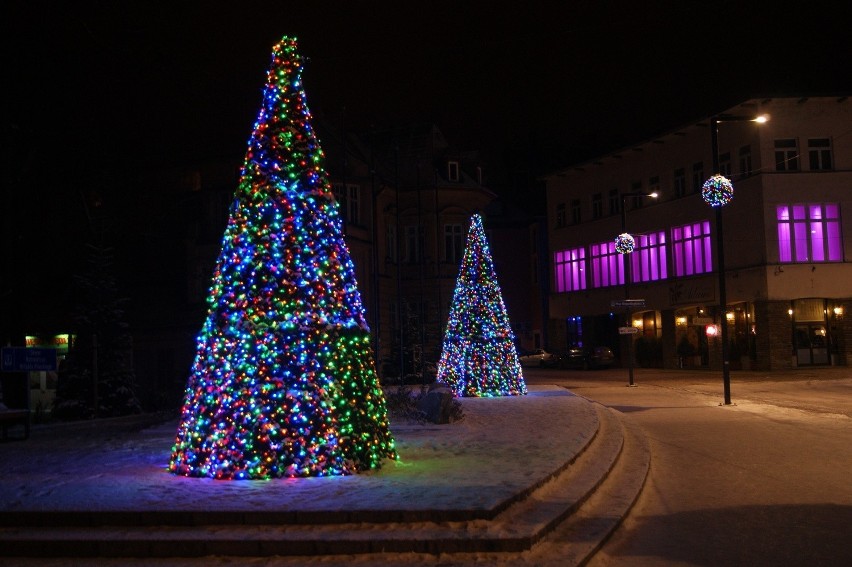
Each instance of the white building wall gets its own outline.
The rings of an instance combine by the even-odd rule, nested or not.
[[[719,155],[730,153],[734,198],[722,211],[725,241],[726,287],[728,305],[744,302],[789,301],[801,298],[824,298],[849,303],[852,293],[852,101],[836,97],[752,99],[725,112],[718,126]],[[645,198],[645,207],[627,212],[627,231],[633,234],[664,230],[670,240],[671,227],[704,220],[712,222],[713,273],[676,280],[669,250],[669,279],[630,286],[630,296],[646,298],[648,308],[663,312],[677,309],[685,303],[718,305],[718,287],[715,212],[693,189],[692,164],[702,162],[704,180],[712,175],[710,123],[708,118],[677,130],[554,173],[546,177],[551,276],[553,276],[553,252],[610,240],[621,232],[621,214],[609,215],[609,191],[631,192],[639,181],[642,192],[650,191],[649,178],[659,176],[660,199],[656,202]],[[779,264],[776,208],[778,204],[813,203],[832,202],[840,203],[844,254],[843,262],[823,262],[812,264]],[[549,312],[556,325],[567,317],[601,315],[611,311],[610,302],[624,296],[623,285],[573,292],[551,294]],[[791,137],[798,142],[799,170],[795,172],[776,172],[774,140]],[[833,169],[829,171],[809,171],[808,139],[829,138],[832,144]],[[742,176],[738,155],[742,146],[750,146],[753,176]],[[684,168],[687,196],[676,199],[674,191],[674,170]],[[724,115],[742,117],[769,114],[769,121],[761,125],[741,120],[724,120]],[[592,197],[596,192],[602,195],[603,217],[592,220]],[[581,200],[581,223],[571,223],[571,201]],[[565,203],[567,226],[556,226],[557,204]]]

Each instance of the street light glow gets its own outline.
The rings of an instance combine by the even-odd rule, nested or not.
[[[769,116],[768,114],[764,114],[756,117],[752,119],[753,122],[760,123],[760,124],[765,123],[769,120]]]

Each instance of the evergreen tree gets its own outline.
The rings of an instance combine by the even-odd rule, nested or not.
[[[383,459],[396,457],[394,442],[388,428],[386,402],[376,374],[369,333],[348,250],[343,239],[341,219],[324,166],[324,156],[312,127],[301,80],[304,60],[298,55],[296,38],[284,37],[273,49],[261,110],[253,129],[208,297],[209,313],[197,339],[197,352],[188,383],[183,410],[168,469],[178,475],[227,479],[261,479],[273,477],[344,475],[379,467]]]
[[[74,288],[76,299],[75,329],[76,335],[72,348],[59,371],[56,396],[52,412],[55,417],[62,419],[86,419],[94,417],[111,417],[140,413],[142,408],[135,392],[135,373],[132,367],[132,340],[123,307],[127,299],[120,297],[113,271],[113,249],[103,245],[89,244],[86,248],[86,270],[74,277]]]
[[[453,390],[456,396],[480,397],[491,396],[522,395],[527,393],[514,343],[514,339],[482,225],[482,218],[478,215],[472,215],[466,246],[455,289],[437,374],[438,380],[446,382]]]

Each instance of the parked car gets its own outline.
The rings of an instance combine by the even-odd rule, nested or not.
[[[565,355],[560,360],[560,366],[567,368],[580,368],[585,369],[608,368],[614,363],[615,358],[611,348],[604,346],[598,346],[594,347],[577,347],[569,349]]]
[[[522,351],[519,355],[519,361],[522,366],[533,367],[555,367],[558,363],[559,357],[542,349],[536,349],[532,351]]]

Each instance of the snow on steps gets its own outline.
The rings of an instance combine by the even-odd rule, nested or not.
[[[241,523],[234,523],[234,516],[208,517],[194,525],[125,525],[131,520],[124,514],[112,518],[120,525],[109,525],[109,516],[100,518],[99,526],[68,525],[59,518],[41,518],[51,525],[32,517],[22,522],[28,525],[0,529],[0,544],[6,557],[205,558],[205,565],[215,564],[210,557],[274,558],[278,565],[297,565],[311,555],[311,564],[333,565],[374,564],[421,564],[460,565],[485,562],[489,564],[581,565],[601,546],[631,508],[643,486],[650,463],[649,447],[642,433],[622,415],[594,403],[599,426],[586,448],[548,479],[518,496],[492,517],[466,517],[462,510],[454,520],[452,513],[432,521],[424,521],[419,513],[407,521],[404,513],[380,515],[372,522],[367,514],[360,514],[357,522],[329,523],[326,515],[321,522],[310,523],[311,517],[298,518],[298,523],[276,523],[273,515],[240,518]]]

